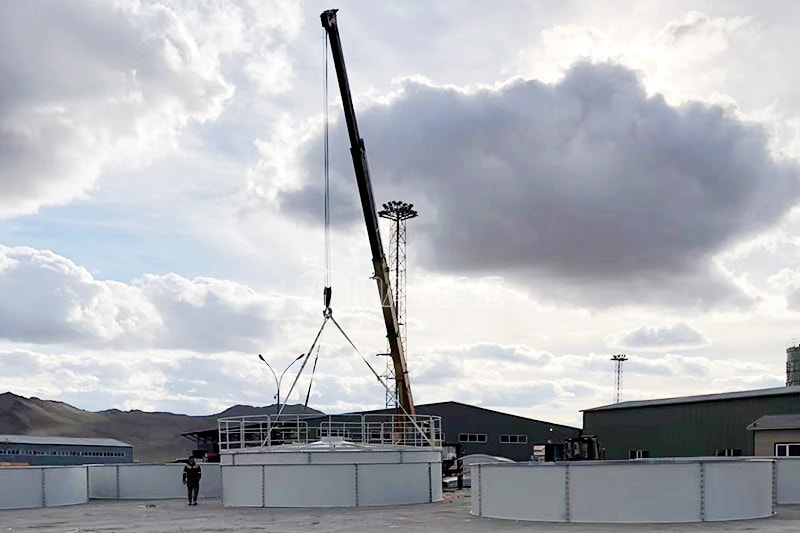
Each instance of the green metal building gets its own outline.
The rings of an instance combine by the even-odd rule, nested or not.
[[[678,457],[736,455],[754,455],[754,434],[747,427],[764,415],[800,414],[800,385],[777,388],[642,401],[629,401],[583,410],[583,433],[597,435],[601,447],[605,449],[605,459],[624,459],[646,457]]]

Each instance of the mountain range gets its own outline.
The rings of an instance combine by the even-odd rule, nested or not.
[[[0,434],[9,435],[50,436],[117,439],[133,446],[134,459],[139,462],[164,462],[187,457],[193,448],[194,443],[181,433],[217,428],[217,419],[226,417],[275,414],[278,409],[277,405],[261,406],[235,405],[219,413],[206,416],[193,416],[163,412],[147,412],[138,410],[124,411],[113,409],[94,412],[83,410],[62,402],[33,398],[27,398],[8,392],[0,394]],[[296,404],[284,406],[284,414],[322,414],[322,412]]]

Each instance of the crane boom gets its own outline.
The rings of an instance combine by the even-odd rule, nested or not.
[[[415,414],[404,350],[400,336],[400,331],[390,281],[390,273],[383,249],[364,142],[359,133],[337,25],[336,9],[325,10],[320,16],[322,24],[328,36],[343,104],[344,113],[351,146],[351,154],[370,245],[375,278],[377,283],[390,351],[395,373],[396,387],[399,405],[411,416]]]

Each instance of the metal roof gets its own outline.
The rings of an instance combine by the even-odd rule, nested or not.
[[[746,429],[756,431],[763,430],[796,429],[800,428],[800,414],[786,414],[784,415],[765,415],[759,418],[748,426]]]
[[[9,435],[0,435],[0,444],[29,444],[52,445],[95,446],[124,447],[132,448],[132,445],[123,442],[115,439],[103,438],[81,438],[50,436]]]
[[[731,400],[760,397],[800,394],[800,386],[788,386],[782,387],[733,392],[690,396],[648,400],[634,401],[628,401],[582,410],[584,412],[603,411],[607,410],[633,408],[702,402]]]

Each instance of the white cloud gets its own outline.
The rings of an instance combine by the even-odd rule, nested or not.
[[[102,171],[110,166],[139,167],[175,148],[178,134],[190,123],[216,120],[233,94],[234,86],[223,73],[222,58],[246,53],[249,60],[244,68],[259,90],[272,94],[289,89],[293,71],[283,44],[297,33],[301,21],[296,2],[206,2],[118,0],[111,2],[77,0],[68,4],[43,4],[39,2],[5,3],[0,13],[0,78],[14,81],[0,87],[0,219],[36,212],[41,206],[62,205],[86,196],[94,187]]]
[[[130,346],[192,349],[201,352],[235,350],[255,352],[281,328],[280,323],[287,308],[292,309],[291,299],[272,295],[260,295],[248,287],[231,281],[206,278],[187,279],[175,274],[147,275],[130,285],[118,282],[97,280],[85,269],[54,253],[21,247],[11,248],[0,245],[0,290],[6,297],[0,300],[0,336],[17,342],[47,344],[70,343],[92,346]]]
[[[670,325],[654,326],[643,325],[634,330],[623,333],[608,339],[609,345],[614,346],[647,349],[689,348],[707,345],[708,341],[702,333],[685,322],[679,321]]]
[[[0,245],[0,265],[0,291],[5,295],[0,301],[0,336],[14,341],[37,343],[83,342],[98,343],[129,342],[136,338],[141,342],[151,339],[160,325],[158,315],[154,307],[142,299],[139,289],[115,282],[97,282],[88,271],[69,260],[51,252],[22,247],[12,248]]]

